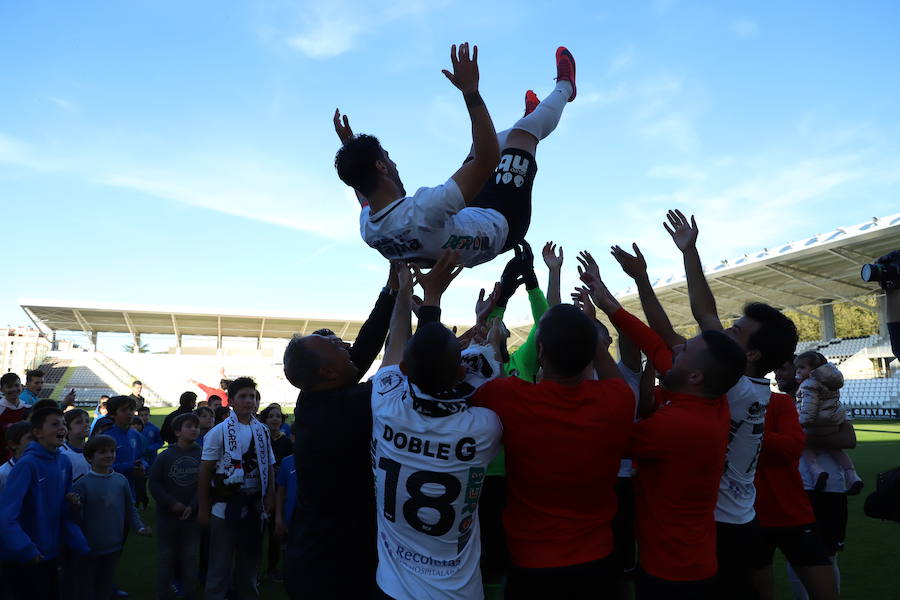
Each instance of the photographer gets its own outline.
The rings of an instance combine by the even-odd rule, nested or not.
[[[881,288],[885,291],[886,321],[894,356],[900,360],[900,250],[895,250],[877,259],[874,264],[866,264],[862,266],[861,277],[866,282],[878,282]]]

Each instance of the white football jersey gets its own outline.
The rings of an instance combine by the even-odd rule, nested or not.
[[[376,582],[384,592],[398,600],[418,600],[427,599],[465,600],[483,597],[480,569],[480,531],[477,508],[487,466],[499,450],[502,428],[498,416],[489,409],[469,406],[465,400],[482,384],[501,373],[490,347],[478,346],[465,351],[462,359],[468,371],[456,397],[436,398],[421,393],[396,366],[382,368],[372,379],[373,463],[376,484],[379,562]]]
[[[766,409],[770,401],[771,391],[769,379],[743,376],[727,394],[731,422],[725,467],[720,484],[715,514],[716,521],[733,524],[743,524],[751,521],[755,516],[754,506],[756,494],[754,482],[756,468],[763,438]]]
[[[508,233],[508,224],[504,216],[496,210],[467,206],[457,185],[451,177],[445,184],[432,188],[420,188],[414,195],[398,199],[374,214],[368,205],[360,212],[360,232],[364,241],[390,260],[398,259],[432,265],[438,259],[445,248],[460,251],[461,264],[469,267],[490,261],[503,249]]]

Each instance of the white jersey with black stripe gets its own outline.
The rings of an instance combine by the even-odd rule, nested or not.
[[[477,507],[487,466],[499,450],[502,429],[497,415],[489,409],[468,406],[465,399],[481,385],[499,374],[500,368],[491,349],[480,346],[466,351],[462,359],[468,373],[457,393],[439,397],[428,396],[412,385],[397,366],[383,368],[372,377],[373,464],[376,486],[379,560],[376,582],[385,593],[398,600],[438,599],[455,600],[482,598],[480,567],[480,537]]]
[[[756,494],[754,482],[757,463],[763,439],[766,410],[771,397],[770,379],[742,376],[738,382],[727,394],[731,422],[725,467],[721,481],[715,513],[715,521],[732,524],[743,524],[752,521],[755,516],[754,506]]]

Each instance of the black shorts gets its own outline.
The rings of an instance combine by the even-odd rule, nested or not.
[[[760,530],[758,522],[755,518],[750,522],[743,524],[716,523],[718,571],[713,581],[713,597],[734,600],[742,598],[755,598],[752,579],[755,548],[759,548]]]
[[[508,225],[508,233],[505,244],[501,252],[505,252],[524,240],[530,225],[532,189],[537,170],[536,158],[527,151],[515,148],[506,148],[501,151],[501,158],[494,173],[475,198],[468,206],[493,209],[499,212],[506,218]]]
[[[631,577],[636,567],[635,538],[634,524],[635,514],[635,502],[632,478],[628,477],[618,477],[615,488],[617,497],[618,509],[612,521],[612,529],[614,541],[614,548],[612,556],[614,567],[620,577]]]
[[[807,491],[813,509],[820,534],[825,544],[826,552],[831,556],[844,549],[844,544],[848,519],[848,510],[847,497],[846,493]]]
[[[522,568],[511,565],[505,595],[505,600],[546,600],[559,598],[569,600],[590,600],[615,599],[618,593],[618,583],[610,556],[605,558],[577,565],[549,568]]]
[[[509,563],[508,553],[502,519],[502,514],[506,501],[506,480],[504,476],[491,475],[485,477],[481,492],[478,508],[481,537],[481,564],[482,576],[485,581],[490,581],[506,574]]]
[[[815,522],[807,525],[788,527],[769,527],[760,528],[760,541],[756,554],[754,566],[758,569],[767,567],[772,565],[776,548],[780,549],[789,563],[794,567],[811,566],[827,566],[831,564],[825,543]]]
[[[711,579],[692,581],[670,581],[654,577],[641,570],[637,575],[635,589],[635,600],[704,600],[711,599]]]

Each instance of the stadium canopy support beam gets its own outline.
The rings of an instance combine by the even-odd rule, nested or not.
[[[41,320],[27,307],[22,306],[22,308],[38,330],[47,338],[55,342],[55,332],[50,328]]]
[[[97,334],[88,324],[86,320],[82,315],[79,310],[73,308],[73,315],[87,338],[91,346],[91,351],[96,351],[97,345]]]
[[[266,322],[266,318],[264,316],[261,321],[260,329],[259,334],[257,338],[257,351],[261,351],[262,341],[264,334]]]
[[[176,354],[181,354],[182,350],[182,336],[179,330],[175,314],[170,314],[174,333],[176,340]]]
[[[825,293],[836,296],[839,299],[871,312],[875,311],[874,307],[865,304],[844,295],[835,293],[833,289],[830,290],[798,275],[797,273],[820,278],[847,286],[858,287],[867,292],[871,290],[862,286],[857,286],[844,282],[836,281],[823,277],[798,269],[781,265],[765,265],[766,268],[779,273],[788,278],[801,283]]]
[[[338,337],[342,338],[343,339],[347,332],[350,326],[350,321],[347,321],[343,327]]]
[[[867,263],[872,263],[876,259],[849,248],[833,248],[828,250],[828,252],[840,257],[861,268],[862,264]]]
[[[133,343],[133,353],[140,353],[140,337],[135,328],[127,312],[122,312],[123,317],[127,326],[132,337]]]
[[[821,325],[821,339],[827,341],[836,338],[836,331],[835,327],[833,305],[831,300],[825,300],[821,307],[822,316]]]
[[[887,326],[886,299],[884,293],[877,295],[877,303],[879,326],[879,335],[885,340],[889,341],[890,335]]]
[[[217,351],[217,355],[223,355],[222,347],[223,347],[222,339],[221,316],[217,316],[217,342],[216,347]]]

